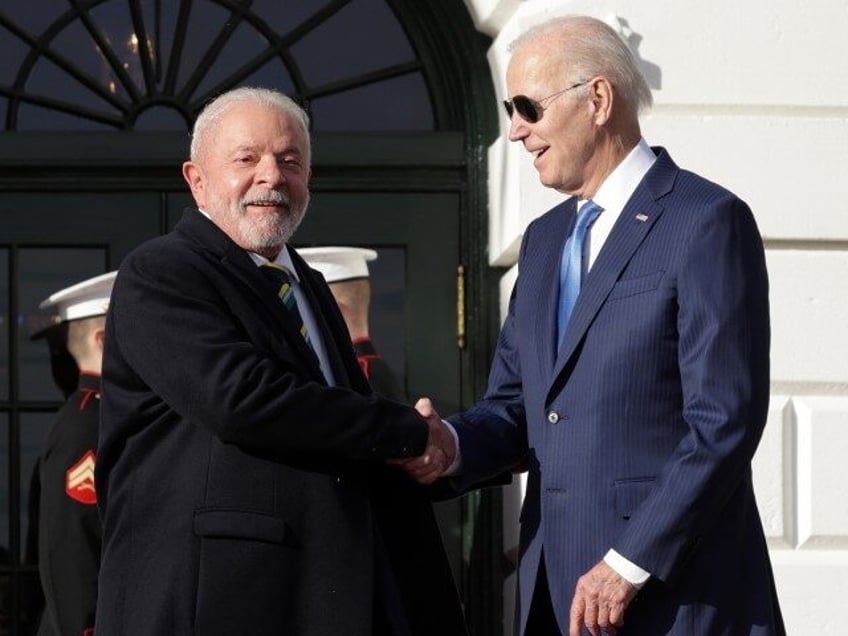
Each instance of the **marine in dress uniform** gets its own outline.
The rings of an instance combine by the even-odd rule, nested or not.
[[[38,635],[90,636],[94,631],[98,568],[100,559],[101,533],[94,476],[99,423],[100,375],[104,321],[115,273],[111,272],[79,283],[52,295],[39,306],[53,314],[53,325],[44,331],[34,334],[33,338],[44,337],[52,340],[51,349],[55,358],[56,334],[62,334],[68,355],[73,357],[79,370],[76,389],[70,394],[51,425],[39,464],[40,490],[38,536],[39,574],[45,597],[45,606]]]
[[[379,353],[370,337],[369,322],[369,311],[371,286],[367,262],[377,259],[377,252],[367,248],[329,246],[308,248],[298,250],[309,265],[323,275],[341,310],[350,334],[355,354],[364,374],[377,394],[405,403],[408,399],[396,375]]]

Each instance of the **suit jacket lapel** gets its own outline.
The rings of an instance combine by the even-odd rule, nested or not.
[[[240,279],[244,287],[253,298],[254,308],[263,314],[272,326],[267,335],[271,341],[283,339],[316,378],[325,379],[317,358],[299,332],[299,325],[295,325],[283,307],[270,281],[263,275],[244,249],[238,246],[210,220],[196,210],[188,208],[176,229],[187,235],[210,251],[235,276]]]
[[[589,327],[631,258],[664,210],[657,200],[671,189],[677,169],[663,149],[654,149],[659,151],[657,160],[633,194],[619,217],[585,280],[572,313],[564,341],[555,361],[553,381],[561,374],[578,347]]]

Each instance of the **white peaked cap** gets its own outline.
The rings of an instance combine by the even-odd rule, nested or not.
[[[298,249],[297,253],[302,256],[309,266],[321,272],[327,283],[331,283],[369,277],[367,262],[377,259],[377,251],[368,248],[328,246]]]
[[[83,281],[56,292],[40,303],[39,308],[52,315],[53,322],[56,323],[103,315],[107,312],[111,293],[117,271],[112,271]]]

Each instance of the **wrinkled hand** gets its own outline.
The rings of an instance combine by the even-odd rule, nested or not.
[[[598,636],[602,633],[615,635],[624,622],[624,612],[637,593],[637,588],[619,575],[603,560],[578,579],[570,612],[569,636],[580,636],[582,625],[594,636]]]
[[[453,436],[444,424],[428,398],[420,398],[414,406],[423,418],[427,420],[429,431],[427,444],[424,451],[420,456],[401,460],[391,460],[390,463],[400,466],[409,475],[421,484],[430,484],[440,477],[453,464],[457,451]]]

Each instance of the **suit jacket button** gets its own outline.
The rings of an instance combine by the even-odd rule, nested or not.
[[[549,423],[554,424],[558,423],[560,417],[554,410],[548,412],[547,418]]]

